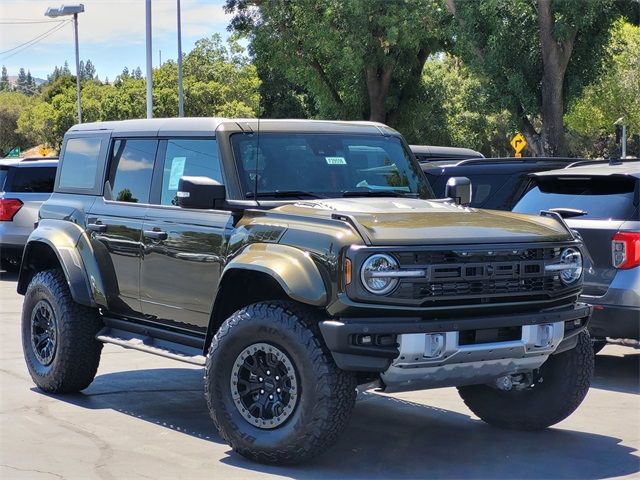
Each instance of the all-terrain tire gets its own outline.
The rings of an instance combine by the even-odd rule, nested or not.
[[[41,390],[51,393],[75,393],[88,387],[93,380],[99,365],[102,343],[96,340],[95,336],[102,326],[97,310],[78,304],[73,300],[64,275],[60,269],[52,269],[37,273],[30,282],[24,298],[22,314],[22,343],[25,360],[30,374],[34,382]],[[48,309],[54,317],[55,347],[52,348],[53,354],[51,361],[43,363],[38,357],[32,339],[32,317],[36,308]]]
[[[478,385],[459,387],[458,391],[464,402],[470,410],[486,423],[502,428],[522,430],[537,430],[549,427],[567,418],[581,403],[589,390],[594,368],[594,358],[590,336],[584,332],[579,334],[576,347],[562,353],[550,356],[540,369],[541,382],[535,383],[533,387],[521,390],[502,391],[488,385]]]
[[[250,305],[236,312],[224,322],[212,340],[207,357],[205,371],[205,394],[210,414],[221,435],[237,453],[257,462],[272,464],[293,464],[302,462],[322,452],[335,441],[347,425],[356,398],[356,378],[354,374],[339,369],[333,361],[331,354],[321,340],[321,336],[317,323],[319,318],[313,310],[292,302],[268,302]],[[232,397],[231,386],[233,364],[242,351],[258,342],[276,347],[289,358],[297,375],[298,395],[297,404],[286,421],[275,428],[266,429],[255,426],[242,416]]]

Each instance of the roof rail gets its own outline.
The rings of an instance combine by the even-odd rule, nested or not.
[[[22,162],[40,161],[43,160],[57,160],[60,158],[57,156],[54,156],[50,157],[29,157],[16,159]]]
[[[631,162],[636,162],[640,161],[640,159],[635,159],[629,158],[625,159],[615,158],[608,159],[588,160],[577,161],[566,166],[565,168],[570,168],[588,165],[601,164],[609,165],[613,166]]]
[[[523,157],[519,158],[511,157],[498,157],[494,158],[473,158],[460,161],[454,164],[458,166],[491,163],[555,163],[553,162],[562,163],[568,163],[580,161],[587,161],[584,159],[580,159],[564,157]]]

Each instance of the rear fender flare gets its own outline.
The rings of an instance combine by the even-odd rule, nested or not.
[[[38,247],[44,245],[56,256],[57,262],[62,269],[66,279],[73,299],[77,303],[92,307],[96,306],[83,259],[88,250],[81,247],[89,245],[87,241],[82,242],[84,231],[77,224],[65,221],[47,220],[42,220],[36,229],[31,233],[24,250],[22,263],[19,275],[17,291],[21,294],[26,293],[28,285],[35,272],[31,266],[39,263],[50,264],[53,259],[41,259],[31,258],[41,251]]]

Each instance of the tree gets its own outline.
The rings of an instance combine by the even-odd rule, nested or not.
[[[19,92],[0,91],[0,152],[2,156],[6,154],[12,149],[16,147],[25,148],[29,146],[29,139],[23,134],[16,132],[18,126],[17,123],[20,116],[30,101],[27,96]]]
[[[594,155],[608,157],[620,154],[614,140],[614,121],[623,116],[630,135],[628,153],[640,157],[640,27],[620,19],[614,26],[611,39],[606,49],[606,55],[602,61],[601,76],[585,88],[581,96],[573,101],[565,118],[566,123],[572,134],[577,135],[576,144],[576,155]]]
[[[258,63],[265,62],[283,73],[290,82],[300,86],[314,97],[319,113],[322,117],[359,119],[363,118],[394,124],[416,95],[423,67],[429,55],[447,46],[449,15],[441,8],[439,0],[408,0],[401,2],[389,2],[385,0],[351,0],[347,2],[339,0],[302,0],[298,2],[227,0],[225,7],[227,12],[234,13],[230,28],[249,37],[252,51]]]
[[[91,60],[87,60],[87,61],[84,66],[84,69],[82,79],[85,80],[92,80],[95,78],[96,74],[96,69]]]
[[[24,94],[26,94],[28,90],[27,85],[27,76],[25,71],[24,68],[20,68],[16,83],[16,89],[20,92]]]
[[[603,55],[611,24],[619,14],[614,0],[565,0],[561,1],[543,0],[485,0],[481,2],[454,0],[446,0],[447,6],[456,19],[457,49],[470,66],[481,72],[492,85],[491,93],[497,105],[514,114],[535,155],[564,155],[566,151],[563,115],[570,100],[579,94],[587,83],[597,75],[597,68]]]
[[[36,84],[29,70],[28,69],[27,74],[25,79],[24,88],[24,93],[30,96],[35,94],[36,92],[37,94],[36,88]]]
[[[10,87],[8,75],[7,71],[6,66],[3,65],[0,77],[0,91],[6,91],[10,90]]]

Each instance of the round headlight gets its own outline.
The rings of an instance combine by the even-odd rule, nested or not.
[[[393,290],[398,283],[398,278],[391,276],[385,276],[385,272],[398,271],[398,262],[392,256],[384,254],[374,254],[365,261],[361,269],[361,279],[364,286],[368,291],[374,294],[381,295],[385,294]]]
[[[583,269],[583,263],[582,256],[579,250],[575,248],[570,247],[565,249],[561,252],[560,261],[568,266],[560,272],[560,277],[563,283],[567,285],[575,283],[581,277]]]

